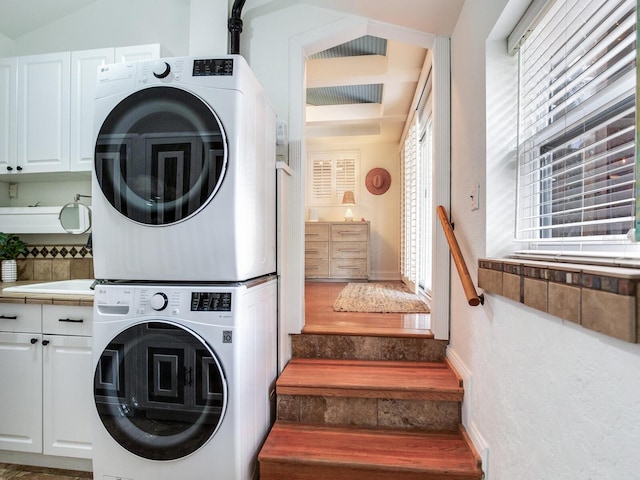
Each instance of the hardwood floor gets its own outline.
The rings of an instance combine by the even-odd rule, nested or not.
[[[314,333],[400,337],[433,337],[430,327],[430,314],[374,313],[338,312],[333,311],[332,305],[339,294],[347,283],[339,282],[314,282],[310,281],[305,283],[305,325],[302,333]]]

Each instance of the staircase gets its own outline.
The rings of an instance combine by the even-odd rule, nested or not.
[[[354,335],[304,334],[292,336],[293,357],[277,381],[277,420],[259,455],[260,480],[365,480],[477,480],[483,477],[479,457],[473,448],[461,424],[462,381],[445,358],[446,343],[424,337],[389,337]]]

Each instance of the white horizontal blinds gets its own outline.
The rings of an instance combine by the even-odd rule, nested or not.
[[[618,239],[634,226],[635,194],[635,160],[636,0],[556,0],[520,48],[519,188],[518,239],[545,242],[569,241],[574,245],[596,240]]]
[[[344,192],[350,190],[354,192],[357,201],[358,195],[359,155],[357,151],[352,152],[314,152],[309,155],[309,204],[316,206],[332,206],[341,205]]]

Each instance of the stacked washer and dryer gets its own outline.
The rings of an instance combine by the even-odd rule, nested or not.
[[[94,479],[99,480],[249,480],[257,477],[256,455],[271,426],[277,363],[277,315],[275,177],[275,114],[245,60],[237,54],[213,58],[171,58],[104,66],[99,69],[95,108],[97,133],[92,190],[94,223],[92,235],[96,285],[94,305],[94,397],[96,409],[93,450]]]

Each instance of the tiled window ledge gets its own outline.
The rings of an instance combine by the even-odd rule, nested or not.
[[[575,323],[592,330],[629,342],[640,343],[640,322],[638,313],[640,276],[640,269],[609,267],[512,259],[479,259],[478,286],[490,293],[500,295],[538,310]]]

